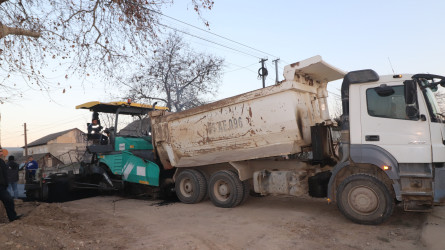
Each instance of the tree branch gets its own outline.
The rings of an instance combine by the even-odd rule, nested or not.
[[[9,27],[0,23],[0,40],[8,35],[17,35],[33,37],[37,38],[41,36],[40,32],[37,32],[29,30],[21,29],[22,28]]]

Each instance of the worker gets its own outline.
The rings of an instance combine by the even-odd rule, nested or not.
[[[34,179],[36,174],[36,170],[38,169],[38,164],[33,158],[33,156],[29,156],[28,158],[28,162],[25,168],[27,172],[28,179],[32,180]]]
[[[98,112],[94,112],[93,115],[92,119],[92,123],[88,123],[87,132],[88,130],[88,140],[92,140],[94,144],[99,144],[106,145],[109,138],[101,133],[103,128],[100,123],[99,116]]]
[[[15,198],[13,199],[18,199],[18,190],[17,186],[19,179],[19,166],[15,161],[15,159],[13,155],[10,155],[8,158],[7,167],[8,165],[8,184],[9,182],[8,190],[13,197]]]
[[[7,190],[8,184],[8,168],[4,160],[3,159],[3,151],[0,147],[0,198],[5,208],[9,221],[11,222],[20,218],[23,215],[17,215],[16,211],[15,210],[14,201],[13,199]]]
[[[88,124],[88,134],[93,134],[100,135],[100,133],[103,127],[100,124],[99,120],[98,119],[94,119],[93,118],[92,123]]]

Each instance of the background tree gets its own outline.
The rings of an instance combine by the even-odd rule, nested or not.
[[[206,97],[210,94],[215,94],[218,88],[217,84],[222,73],[224,59],[210,55],[196,52],[190,49],[180,36],[171,32],[165,42],[159,44],[152,57],[148,58],[142,68],[138,71],[130,78],[122,81],[128,88],[128,92],[126,96],[134,100],[152,103],[156,101],[162,101],[171,111],[180,111],[201,105],[206,102]]]
[[[14,86],[6,86],[7,80],[12,74],[25,76],[27,83],[36,83],[42,88],[48,87],[48,81],[45,81],[45,75],[48,71],[49,66],[67,69],[66,78],[71,74],[78,73],[83,77],[95,72],[102,72],[108,77],[112,76],[132,59],[138,62],[137,55],[148,56],[150,49],[150,44],[155,43],[160,30],[159,20],[162,6],[173,4],[173,0],[83,0],[0,0],[0,77],[0,89]],[[189,0],[200,18],[202,9],[211,9],[214,1],[208,0]]]
[[[439,89],[439,91],[435,92],[435,96],[437,100],[437,101],[442,113],[445,113],[445,91],[442,90],[440,86]]]

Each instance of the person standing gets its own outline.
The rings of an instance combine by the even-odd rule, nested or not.
[[[7,167],[8,165],[8,183],[9,183],[8,188],[9,194],[15,198],[13,199],[18,199],[18,190],[17,186],[19,178],[19,166],[15,161],[14,155],[13,157],[12,155],[8,157]]]
[[[17,216],[17,214],[15,210],[14,201],[7,190],[8,184],[8,168],[4,160],[3,159],[3,151],[0,147],[0,198],[5,208],[9,221],[11,222],[20,218],[22,216]]]
[[[29,179],[33,180],[35,177],[36,171],[38,168],[38,163],[34,160],[32,156],[29,156],[28,158],[28,162],[26,166],[27,175]]]

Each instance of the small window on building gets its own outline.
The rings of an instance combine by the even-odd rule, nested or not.
[[[53,167],[53,162],[51,157],[50,156],[47,160],[47,167]]]
[[[382,96],[377,93],[376,88],[371,88],[366,90],[367,106],[368,113],[370,116],[387,118],[398,119],[403,119],[410,120],[406,114],[406,108],[404,92],[404,86],[393,86],[394,93],[390,95],[386,96]]]

